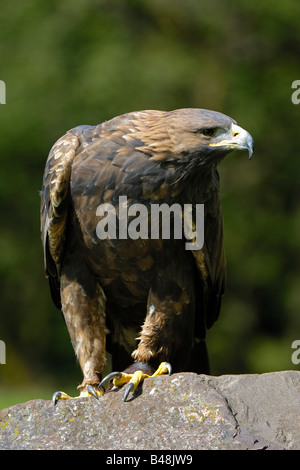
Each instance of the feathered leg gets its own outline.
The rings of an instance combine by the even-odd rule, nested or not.
[[[78,359],[83,375],[83,383],[77,387],[82,395],[88,395],[87,391],[93,394],[100,382],[102,373],[106,363],[106,354],[105,356],[106,344],[105,303],[106,299],[102,288],[96,281],[95,277],[86,264],[74,255],[70,255],[66,254],[62,268],[60,280],[60,286],[62,310],[76,355]],[[68,396],[58,395],[63,392],[57,392],[54,402],[58,398],[68,398]]]
[[[162,272],[157,276],[149,293],[146,317],[141,332],[137,349],[131,354],[136,362],[123,372],[115,372],[106,377],[101,383],[113,377],[113,383],[116,388],[128,382],[125,389],[124,400],[126,400],[130,391],[134,391],[140,382],[146,378],[172,372],[170,364],[175,363],[178,371],[184,370],[188,362],[193,341],[195,309],[193,283],[188,270],[184,273],[178,273],[175,269],[167,272]]]

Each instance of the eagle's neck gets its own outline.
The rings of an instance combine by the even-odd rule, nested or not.
[[[203,203],[209,199],[209,195],[219,190],[219,175],[216,164],[194,167],[190,170],[189,168],[175,171],[169,181],[169,187],[168,196],[173,202],[188,203],[194,202]]]

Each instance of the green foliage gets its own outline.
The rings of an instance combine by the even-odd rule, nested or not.
[[[208,335],[213,373],[260,372],[296,367],[291,362],[291,342],[300,336],[299,252],[300,246],[299,159],[299,107],[291,103],[291,83],[299,77],[300,41],[298,31],[300,4],[291,0],[257,2],[174,0],[71,0],[44,2],[40,0],[22,2],[4,2],[0,10],[0,79],[6,82],[6,105],[0,105],[1,152],[0,192],[1,204],[0,249],[1,305],[0,338],[7,344],[7,365],[0,365],[0,380],[9,388],[21,383],[41,382],[50,376],[59,378],[68,373],[71,381],[81,381],[80,375],[62,317],[52,304],[43,272],[43,262],[39,231],[39,195],[45,161],[51,146],[68,129],[80,124],[95,124],[119,114],[138,109],[173,109],[183,107],[200,107],[218,110],[232,116],[253,135],[257,149],[251,162],[242,154],[231,155],[220,166],[228,268],[228,287],[220,320]]]

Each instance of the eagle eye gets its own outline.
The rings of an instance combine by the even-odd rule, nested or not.
[[[207,128],[205,129],[201,129],[201,134],[205,137],[211,137],[216,133],[217,129],[215,128]]]

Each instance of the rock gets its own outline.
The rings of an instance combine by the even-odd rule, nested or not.
[[[256,375],[224,376],[207,378],[207,383],[218,390],[227,400],[230,407],[242,431],[246,429],[254,436],[261,436],[269,442],[286,449],[300,449],[300,372],[296,371],[288,371]]]
[[[51,401],[35,400],[0,411],[0,449],[56,449],[149,450],[177,450],[228,449],[234,450],[253,449],[300,449],[300,371],[286,371],[259,375],[232,375],[215,377],[190,373],[182,373],[148,379],[144,381],[141,395],[127,402],[123,403],[123,393],[119,391],[108,393],[97,401],[94,397],[62,400],[54,407]]]

